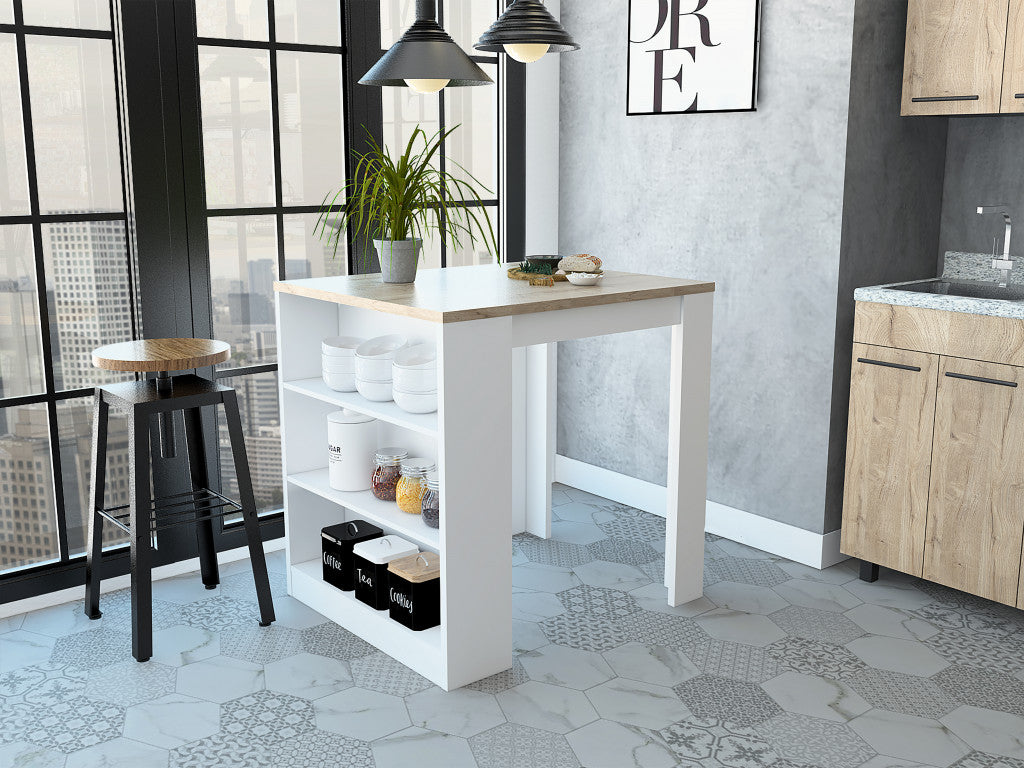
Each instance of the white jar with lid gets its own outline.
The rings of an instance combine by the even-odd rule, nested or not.
[[[360,491],[370,489],[377,442],[377,420],[372,417],[346,409],[328,414],[329,483],[332,489],[342,491]]]

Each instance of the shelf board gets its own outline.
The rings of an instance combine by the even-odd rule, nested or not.
[[[394,502],[381,501],[374,496],[371,491],[345,492],[332,489],[329,483],[329,470],[325,468],[306,472],[289,475],[288,482],[343,506],[366,519],[379,525],[385,529],[428,549],[440,553],[440,530],[428,527],[419,515],[411,515],[401,511]]]
[[[425,414],[412,414],[401,409],[393,401],[385,402],[373,402],[366,399],[357,392],[348,393],[334,391],[327,386],[320,377],[300,380],[284,382],[283,389],[301,394],[344,408],[356,411],[409,430],[436,438],[438,430],[437,425],[437,413]]]
[[[443,675],[444,665],[443,639],[441,627],[415,632],[390,619],[387,611],[377,611],[356,599],[353,592],[345,592],[323,581],[321,560],[317,559],[293,565],[291,569],[291,592],[292,596],[363,639],[380,650],[442,687],[446,685]]]

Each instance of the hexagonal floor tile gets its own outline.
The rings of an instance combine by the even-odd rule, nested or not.
[[[793,579],[782,584],[776,585],[775,590],[791,604],[826,611],[841,613],[859,605],[862,601],[842,586],[823,582],[800,579]]]
[[[782,708],[757,685],[704,674],[675,686],[673,690],[696,717],[726,720],[742,726],[755,725],[782,714]]]
[[[224,655],[258,664],[267,664],[300,652],[302,636],[299,631],[277,626],[263,627],[233,627],[220,633],[220,652]]]
[[[170,751],[168,768],[223,768],[227,766],[245,766],[245,768],[283,768],[279,765],[271,763],[267,746],[261,743],[236,738],[221,732],[209,737],[194,741]]]
[[[739,583],[772,587],[789,581],[791,577],[775,563],[769,560],[757,559],[749,559],[728,556],[711,560],[705,562],[705,570],[712,573],[714,581],[723,580]]]
[[[676,756],[660,738],[644,729],[604,720],[598,720],[569,734],[566,739],[571,748],[587,768],[621,768],[628,765],[642,766],[646,768],[674,768],[679,765]]]
[[[792,762],[780,762],[776,764],[780,768],[791,765],[811,765],[832,768],[856,768],[875,755],[875,751],[847,725],[791,713],[784,713],[758,726],[757,730],[773,747],[780,757]]]
[[[869,634],[882,635],[904,640],[924,640],[935,635],[939,630],[934,625],[923,619],[898,609],[865,603],[846,612],[845,616]]]
[[[950,712],[959,705],[956,701],[931,680],[887,670],[868,668],[852,676],[849,680],[851,686],[876,708],[922,717],[936,719]]]
[[[622,678],[617,678],[587,690],[587,696],[597,711],[601,718],[629,725],[657,730],[689,716],[689,712],[671,688]]]
[[[512,667],[496,674],[469,684],[466,688],[483,692],[495,694],[529,681],[528,676],[517,658],[513,659]]]
[[[961,665],[952,665],[931,678],[951,697],[964,704],[1012,713],[1024,717],[1024,682],[1020,679],[998,671]]]
[[[220,710],[218,705],[180,694],[169,694],[154,700],[129,707],[125,715],[124,730],[125,737],[166,749],[174,749],[190,742],[214,735],[220,728]]]
[[[125,708],[118,705],[86,698],[82,696],[70,696],[38,705],[22,705],[12,718],[4,714],[4,735],[15,740],[24,740],[43,747],[69,753],[119,737],[125,724]]]
[[[104,768],[108,766],[122,766],[133,768],[166,768],[168,761],[168,750],[124,738],[117,738],[110,741],[88,747],[70,754],[67,759],[66,768]]]
[[[770,619],[788,635],[842,645],[864,635],[864,630],[844,615],[800,606],[790,606],[771,614]]]
[[[603,530],[593,523],[563,520],[552,521],[551,534],[553,540],[585,546],[605,539],[608,535]]]
[[[949,663],[925,645],[917,641],[903,640],[879,636],[870,636],[857,639],[845,645],[847,648],[869,665],[877,669],[886,670],[924,677],[929,677],[946,668]]]
[[[790,668],[761,648],[744,644],[711,639],[686,649],[686,655],[701,672],[715,676],[730,678],[743,681],[759,683],[777,676]]]
[[[531,681],[497,694],[497,700],[509,721],[551,732],[565,734],[599,718],[598,714],[585,695],[581,692],[553,685]]]
[[[761,684],[763,689],[786,711],[837,722],[846,722],[870,709],[871,705],[849,686],[841,682],[791,671]]]
[[[365,741],[372,741],[412,726],[403,698],[354,687],[316,700],[313,704],[317,726],[322,729]]]
[[[787,637],[766,647],[767,652],[781,663],[798,671],[838,680],[846,679],[866,667],[865,663],[844,646],[795,637]]]
[[[333,622],[327,622],[301,630],[300,637],[301,650],[316,655],[334,658],[343,661],[348,661],[369,656],[378,653],[377,649],[354,634]]]
[[[512,593],[513,619],[532,622],[539,622],[565,612],[565,607],[555,594],[527,590]]]
[[[338,660],[313,654],[302,653],[265,665],[266,688],[311,700],[343,690],[354,685],[349,664]]]
[[[431,687],[432,683],[427,679],[384,653],[379,652],[369,656],[354,660],[350,664],[353,679],[356,685],[362,688],[384,692],[399,696],[407,696]]]
[[[891,574],[885,574],[880,581],[872,583],[856,580],[847,583],[844,588],[848,591],[867,603],[905,610],[912,610],[920,608],[932,602],[932,598],[908,583],[887,581]]]
[[[612,678],[616,675],[599,653],[559,645],[551,644],[534,651],[520,655],[519,660],[526,672],[532,680],[582,690],[595,686]]]
[[[449,768],[478,768],[467,741],[463,738],[413,727],[374,742],[371,746],[377,768],[408,768],[428,756],[432,764]]]
[[[178,669],[177,682],[177,691],[182,694],[217,703],[221,703],[265,689],[264,668],[260,665],[221,655],[202,661],[186,665]]]
[[[323,730],[317,729],[272,745],[269,756],[273,768],[375,768],[373,756],[370,743]]]
[[[726,581],[720,581],[705,588],[704,595],[722,609],[753,614],[772,614],[787,607],[788,603],[770,588],[766,587]]]
[[[554,734],[514,723],[505,723],[469,738],[469,745],[479,768],[579,768],[579,763],[564,736]]]
[[[578,578],[586,585],[623,591],[629,591],[650,584],[651,580],[644,572],[635,566],[622,563],[618,563],[599,560],[594,560],[573,569]]]
[[[0,675],[0,696],[5,698],[0,700],[0,705],[21,702],[44,705],[59,702],[68,697],[84,694],[87,684],[88,672],[73,665],[50,662],[44,662],[26,667],[22,667]]]
[[[606,652],[602,655],[617,676],[628,679],[658,685],[672,686],[696,676],[699,671],[692,661],[680,650],[662,646],[649,646],[634,642]]]
[[[1024,672],[1024,633],[1005,637],[968,631],[945,630],[922,642],[949,662],[1014,674]]]
[[[298,697],[274,691],[262,690],[224,703],[221,707],[221,730],[233,737],[268,744],[276,743],[311,731],[316,727],[313,708],[309,702]]]
[[[592,559],[622,563],[635,566],[639,566],[659,559],[659,553],[646,543],[622,538],[607,538],[587,546]]]
[[[874,709],[851,721],[849,725],[864,740],[880,753],[902,759],[912,760],[941,768],[949,766],[970,751],[968,745],[937,721],[883,710]]]
[[[19,629],[0,635],[0,674],[12,670],[46,661],[51,658],[58,640],[50,636]],[[72,636],[68,638],[60,638],[67,644],[82,645],[81,641],[75,643]],[[62,657],[54,661],[66,661]]]
[[[65,754],[57,750],[48,749],[28,742],[15,742],[7,744],[0,745],[0,765],[31,768],[64,768],[66,758]]]
[[[88,697],[126,706],[137,704],[166,695],[174,691],[177,672],[176,668],[153,661],[141,664],[133,660],[96,670],[92,670],[89,674],[85,692]]]
[[[582,613],[601,619],[621,620],[639,610],[632,597],[627,593],[616,590],[583,585],[579,585],[559,593],[558,598],[569,612]]]
[[[695,619],[696,623],[710,636],[721,640],[763,647],[783,638],[785,634],[766,616],[721,609],[703,614]]]
[[[1017,715],[971,706],[962,706],[940,719],[941,723],[973,748],[990,754],[1017,759],[1024,759],[1024,718]]]
[[[94,622],[85,615],[82,601],[76,601],[48,607],[30,613],[25,616],[20,628],[32,632],[56,638],[75,633],[98,628],[102,619]]]
[[[512,586],[521,588],[554,593],[563,591],[581,583],[570,568],[559,567],[533,562],[513,567],[512,572]]]
[[[552,643],[597,652],[613,649],[627,642],[626,634],[620,622],[612,619],[592,617],[582,613],[566,613],[546,620],[536,625],[532,624],[527,625],[542,632],[542,636]],[[542,643],[527,650],[533,650],[546,644]],[[521,644],[518,648],[523,649]]]
[[[529,534],[522,534],[514,538],[517,547],[532,563],[562,568],[572,568],[594,559],[593,555],[589,552],[586,546],[550,539],[541,539]]]
[[[468,738],[506,722],[505,716],[493,695],[464,688],[447,692],[435,687],[406,697],[406,704],[414,726]]]
[[[667,589],[660,581],[650,583],[645,586],[630,590],[629,594],[633,597],[638,606],[643,610],[677,616],[685,618],[691,618],[715,609],[717,607],[707,598],[703,597],[679,606],[669,606],[667,600]]]
[[[725,720],[710,718],[689,718],[661,730],[659,734],[664,741],[686,765],[723,766],[730,768],[762,768],[780,765],[772,745],[755,730]]]
[[[176,625],[153,633],[153,660],[171,666],[178,667],[215,656],[220,653],[220,639],[216,632],[201,628],[187,625]]]
[[[693,619],[650,611],[639,610],[630,616],[623,628],[626,639],[648,645],[659,645],[679,648],[685,651],[710,638],[706,631]]]
[[[303,630],[324,624],[328,620],[324,616],[291,596],[286,595],[274,598],[275,620],[275,625],[298,630]]]

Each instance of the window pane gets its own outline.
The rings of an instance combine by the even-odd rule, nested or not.
[[[276,340],[273,283],[278,278],[276,225],[274,216],[237,216],[233,217],[211,217],[208,221],[214,336],[232,345],[232,357],[222,367],[235,367],[276,362]]]
[[[84,553],[87,545],[89,499],[91,475],[91,447],[93,424],[93,398],[77,398],[56,403],[62,480],[67,523],[69,555],[74,556]],[[105,471],[105,488],[104,509],[129,504],[129,474],[130,470],[127,422],[125,417],[112,410],[109,414]],[[103,544],[105,548],[128,543],[127,535],[110,523],[104,525]]]
[[[28,25],[90,29],[110,30],[110,11],[109,0],[23,0],[24,21]]]
[[[396,157],[405,151],[406,144],[418,124],[430,139],[439,129],[439,100],[437,96],[418,95],[406,88],[382,88],[383,135],[385,147],[390,151],[392,157]],[[416,150],[422,150],[423,144],[421,139],[416,146]],[[435,156],[434,164],[439,159]]]
[[[261,513],[280,510],[283,504],[280,424],[279,417],[277,372],[271,372],[220,379],[219,383],[234,388],[237,394],[249,467],[258,509]],[[222,413],[218,410],[218,435],[223,493],[233,499],[238,499],[238,488],[227,427]],[[240,520],[239,515],[225,517],[225,523]]]
[[[328,192],[339,188],[345,181],[342,57],[334,54],[280,51],[278,55],[279,106],[283,201],[287,204],[320,204]]]
[[[46,405],[36,404],[0,410],[0,572],[59,558],[59,549],[57,532]]]
[[[382,50],[386,50],[399,39],[407,28],[412,25],[415,19],[415,0],[380,0],[381,45]]]
[[[92,365],[92,351],[99,346],[132,339],[132,309],[124,223],[104,221],[46,224],[42,226],[43,249],[50,303],[50,331],[56,389],[77,389],[134,378],[131,374],[99,370]]]
[[[490,252],[484,242],[479,239],[472,245],[467,238],[462,237],[462,248],[456,248],[453,244],[448,245],[446,256],[446,263],[448,267],[484,264],[492,264],[496,261]],[[486,210],[490,217],[492,227],[497,238],[498,232],[498,210],[496,206],[488,206],[484,209],[478,208],[473,210],[486,228],[486,223],[483,218],[483,211]]]
[[[42,358],[42,347],[32,235],[30,225],[0,226],[0,397],[13,397],[45,392]]]
[[[498,86],[453,88],[445,90],[446,128],[458,127],[446,141],[446,155],[451,161],[447,168],[457,179],[471,183],[483,199],[497,198],[497,150]],[[482,65],[485,71],[497,82],[497,67],[493,65]]]
[[[118,134],[111,42],[107,40],[27,36],[27,53],[40,206],[43,213],[123,210]]]
[[[21,95],[15,35],[0,35],[0,214],[23,214],[29,212],[28,191]]]
[[[4,23],[13,24],[14,22],[13,5],[12,0],[0,0],[0,23]]]
[[[441,240],[435,233],[432,234],[426,238],[422,249],[420,261],[418,265],[418,269],[433,269],[440,268],[441,264]]]
[[[207,37],[236,40],[268,40],[268,17],[266,0],[197,0],[196,7],[197,35],[201,37]]]
[[[340,0],[275,0],[276,38],[280,42],[341,46]]]
[[[343,275],[347,274],[347,239],[343,234],[335,257],[333,246],[323,242],[315,234],[318,214],[298,214],[283,216],[286,279],[301,279],[305,278]]]
[[[212,208],[269,205],[274,203],[274,161],[271,116],[268,52],[216,47],[201,46],[199,56],[204,153],[207,205]]]
[[[497,18],[497,3],[492,0],[444,0],[444,26],[449,35],[470,55],[495,55],[485,51],[474,51],[472,46]]]

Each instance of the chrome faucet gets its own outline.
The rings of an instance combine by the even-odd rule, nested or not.
[[[1009,211],[1009,207],[1005,205],[995,205],[991,206],[981,206],[977,208],[977,214],[982,215],[992,213],[1002,214],[1005,222],[1004,251],[1002,258],[997,258],[994,252],[992,265],[994,269],[1000,270],[1001,274],[1000,287],[1006,287],[1014,264],[1010,254],[1010,249],[1012,230],[1012,221]]]

